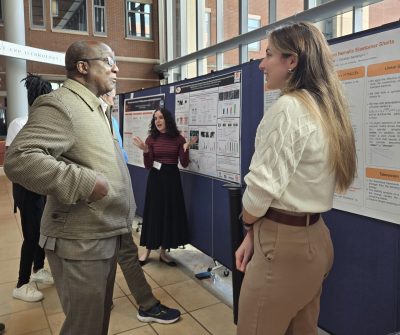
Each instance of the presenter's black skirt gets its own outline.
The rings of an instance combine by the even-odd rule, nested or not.
[[[143,218],[143,222],[140,245],[150,249],[157,249],[161,247],[165,249],[172,248],[187,244],[189,240],[187,219],[185,206],[179,170],[176,164],[162,164],[161,169],[151,168],[148,178]]]

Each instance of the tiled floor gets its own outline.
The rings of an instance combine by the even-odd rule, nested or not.
[[[201,281],[195,279],[194,273],[205,271],[212,263],[212,259],[189,246],[184,250],[178,249],[170,252],[172,256],[180,261],[177,268],[168,267],[157,260],[159,254],[151,253],[150,262],[143,267],[147,279],[155,295],[164,304],[171,307],[178,308],[182,311],[181,321],[171,325],[149,324],[139,322],[136,317],[138,307],[129,290],[122,273],[118,267],[114,292],[114,308],[111,315],[109,334],[141,335],[234,335],[237,327],[233,324],[231,277],[226,278],[222,275],[224,268],[217,270],[212,278]],[[0,166],[0,321],[6,324],[6,335],[43,335],[58,334],[64,318],[55,287],[38,284],[38,288],[44,293],[45,299],[37,303],[26,303],[12,298],[12,290],[15,285],[17,277],[22,237],[19,215],[14,215],[12,209],[12,200],[11,185]],[[134,240],[138,241],[138,233],[134,232]],[[318,335],[329,335],[320,330]]]

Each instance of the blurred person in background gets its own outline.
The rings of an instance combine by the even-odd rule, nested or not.
[[[21,248],[21,252],[18,281],[16,286],[13,290],[13,297],[28,302],[35,302],[43,299],[43,293],[38,290],[33,282],[37,282],[47,284],[53,284],[54,280],[50,272],[44,268],[45,252],[39,245],[40,229],[41,220],[46,201],[46,197],[40,194],[31,191],[22,186],[17,183],[13,183],[13,196],[16,207],[19,209],[23,236],[23,242]],[[37,97],[51,92],[52,88],[49,82],[36,75],[29,74],[24,79],[28,97],[28,105],[32,106]],[[10,146],[14,139],[27,122],[29,116],[16,118],[10,123],[6,140],[6,150]]]

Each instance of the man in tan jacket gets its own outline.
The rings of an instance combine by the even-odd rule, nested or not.
[[[65,59],[68,78],[60,89],[38,98],[30,110],[27,124],[19,133],[7,151],[4,169],[10,179],[37,193],[47,195],[47,202],[41,225],[40,245],[45,249],[66,318],[59,334],[107,335],[116,266],[116,257],[120,243],[120,236],[130,232],[135,209],[130,177],[118,142],[114,140],[109,123],[100,106],[99,97],[115,88],[118,70],[112,49],[105,44],[96,42],[75,42],[67,50]]]

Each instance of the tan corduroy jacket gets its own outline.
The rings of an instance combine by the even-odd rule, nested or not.
[[[101,108],[99,99],[85,87],[76,81],[67,79],[62,87],[51,93],[37,98],[30,110],[27,124],[19,133],[7,151],[4,169],[10,180],[38,193],[47,195],[47,202],[41,225],[41,234],[45,236],[69,239],[98,239],[110,237],[129,232],[136,208],[133,195],[130,176],[118,143],[113,137],[109,126]],[[109,181],[109,194],[99,201],[88,203],[87,199],[92,192],[97,174],[101,174]]]

